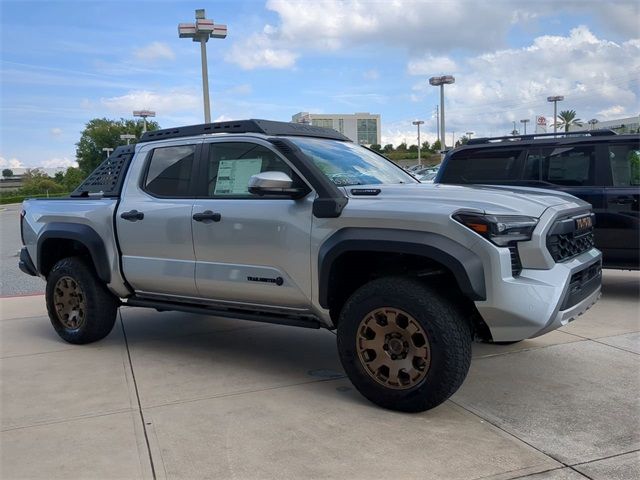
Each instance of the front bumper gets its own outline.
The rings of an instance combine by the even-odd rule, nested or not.
[[[29,275],[34,276],[38,276],[37,270],[30,256],[26,247],[23,247],[20,252],[19,261],[18,266],[21,271]]]
[[[494,341],[517,341],[542,335],[565,325],[590,308],[600,298],[602,254],[594,248],[569,261],[555,264],[550,270],[523,269],[518,277],[503,278],[496,283],[487,297],[487,301],[476,302],[476,307],[490,330]]]

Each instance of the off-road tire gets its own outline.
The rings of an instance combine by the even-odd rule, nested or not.
[[[337,330],[338,349],[343,368],[358,391],[369,400],[382,407],[405,412],[420,412],[436,407],[450,397],[462,384],[470,367],[472,338],[469,325],[462,310],[434,288],[415,279],[404,277],[386,277],[369,282],[357,290],[345,303],[340,314]],[[430,351],[428,368],[424,377],[408,388],[396,389],[381,384],[366,370],[357,342],[360,329],[365,318],[371,318],[370,313],[382,308],[390,308],[400,310],[411,316],[426,333]],[[388,344],[385,348],[388,354]]]
[[[46,291],[46,302],[49,318],[54,328],[60,337],[71,344],[85,344],[97,341],[108,335],[113,328],[116,319],[119,302],[117,298],[109,292],[97,275],[92,265],[79,257],[68,257],[57,262],[51,270],[47,278]],[[74,310],[74,315],[79,318],[77,327],[73,328],[68,319],[63,321],[64,316],[60,313],[60,300],[65,293],[65,300],[72,294],[76,303],[81,303],[83,308]],[[61,292],[61,286],[71,293]],[[81,318],[77,311],[82,310]]]

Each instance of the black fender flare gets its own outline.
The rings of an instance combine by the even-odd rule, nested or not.
[[[73,240],[85,246],[90,253],[97,275],[103,282],[108,283],[111,281],[111,271],[109,267],[107,252],[103,241],[96,231],[88,225],[62,222],[53,222],[46,225],[40,233],[38,237],[37,248],[37,267],[39,272],[43,273],[43,246],[47,240],[54,239]]]
[[[347,252],[356,251],[373,251],[410,254],[422,256],[433,260],[443,265],[452,272],[462,292],[471,300],[486,300],[486,289],[483,262],[476,253],[451,239],[435,233],[393,229],[365,228],[344,228],[335,233],[324,242],[319,249],[318,268],[319,282],[318,286],[319,304],[324,308],[329,308],[329,284],[332,265],[339,256]]]

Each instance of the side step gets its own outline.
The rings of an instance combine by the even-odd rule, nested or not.
[[[317,329],[321,328],[320,322],[312,317],[308,317],[269,313],[260,312],[260,313],[245,310],[231,309],[223,309],[193,304],[188,304],[132,297],[128,299],[124,306],[152,308],[163,311],[180,311],[190,313],[224,317],[267,323]]]

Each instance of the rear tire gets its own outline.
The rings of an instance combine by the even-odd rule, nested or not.
[[[471,339],[470,328],[461,310],[431,287],[411,278],[401,277],[388,277],[369,282],[360,288],[347,300],[340,314],[337,337],[339,355],[343,366],[351,381],[361,394],[374,403],[385,408],[408,412],[421,412],[435,407],[450,397],[462,384],[467,374],[471,359]]]
[[[46,291],[46,301],[49,318],[54,328],[60,337],[71,344],[84,344],[97,341],[108,335],[114,327],[119,301],[105,286],[97,276],[93,267],[79,257],[69,257],[61,260],[54,265],[47,278]]]

